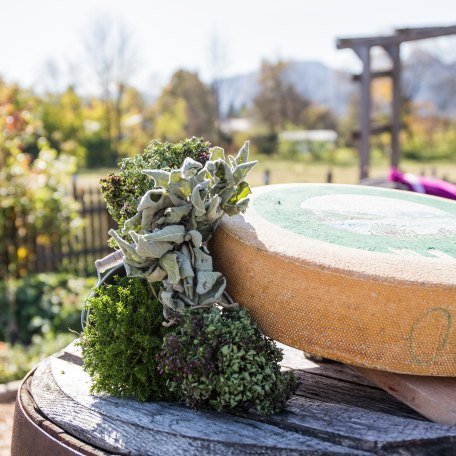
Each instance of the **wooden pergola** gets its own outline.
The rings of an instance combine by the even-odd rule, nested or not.
[[[361,73],[354,76],[354,80],[359,81],[361,87],[359,129],[354,132],[354,136],[358,139],[358,143],[360,162],[360,179],[368,178],[370,162],[370,136],[387,132],[391,132],[391,153],[390,162],[392,167],[398,167],[400,158],[400,144],[399,137],[401,126],[401,107],[402,103],[401,88],[401,68],[400,47],[401,43],[445,36],[456,34],[456,25],[452,26],[438,27],[404,28],[396,29],[392,35],[351,38],[341,38],[337,40],[336,45],[338,49],[350,48],[355,52],[362,62],[363,68]],[[392,81],[392,105],[390,122],[380,125],[374,125],[371,120],[372,105],[371,96],[371,84],[372,78],[390,77]],[[377,46],[383,48],[391,59],[391,69],[386,71],[371,71],[371,48]]]

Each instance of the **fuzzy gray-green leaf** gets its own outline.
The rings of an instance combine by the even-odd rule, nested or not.
[[[251,161],[253,162],[248,162],[237,165],[233,173],[234,180],[236,185],[243,181],[250,170],[251,168],[257,164],[257,161]]]
[[[171,252],[164,255],[160,260],[160,267],[167,272],[167,279],[170,284],[178,284],[180,280],[179,266],[177,260],[177,255],[175,252]]]
[[[202,295],[206,293],[211,290],[215,283],[218,278],[222,276],[222,274],[218,272],[208,271],[199,271],[197,274],[197,286],[196,290],[198,294]]]
[[[185,227],[181,225],[169,225],[157,230],[152,233],[145,234],[143,237],[146,241],[152,240],[162,242],[171,242],[179,244],[183,242],[185,233]]]
[[[151,170],[143,170],[142,173],[151,177],[154,179],[156,188],[157,187],[161,187],[168,188],[168,187],[170,172],[163,170],[158,169],[155,169]]]
[[[210,160],[213,161],[220,159],[225,160],[225,156],[224,149],[220,147],[216,146],[214,147],[213,147],[209,150],[210,156]]]
[[[196,185],[198,186],[195,186],[192,192],[191,197],[191,201],[196,210],[195,212],[195,216],[201,216],[205,214],[206,212],[204,203],[200,195],[200,184]]]
[[[239,165],[247,162],[248,161],[249,153],[249,141],[246,141],[242,147],[239,151],[235,159],[236,164]]]
[[[198,172],[203,166],[202,164],[196,161],[189,157],[186,157],[182,166],[181,171],[182,169],[181,174],[186,178],[188,178],[193,176],[198,173]]]

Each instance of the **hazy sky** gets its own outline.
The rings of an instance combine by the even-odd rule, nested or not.
[[[121,18],[134,32],[142,68],[135,81],[144,87],[165,79],[176,68],[183,67],[199,71],[204,78],[208,76],[208,50],[210,38],[215,32],[226,44],[227,64],[226,71],[228,75],[251,71],[257,67],[262,58],[318,59],[336,67],[352,68],[357,62],[350,51],[336,51],[335,37],[389,32],[391,28],[404,26],[449,25],[456,23],[456,2],[452,0],[259,0],[161,0],[0,0],[0,75],[27,84],[36,84],[43,74],[44,62],[50,60],[81,63],[81,39],[96,15],[106,15]]]

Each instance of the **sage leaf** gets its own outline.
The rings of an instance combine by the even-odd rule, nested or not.
[[[190,195],[192,190],[190,181],[183,177],[180,170],[173,170],[170,174],[169,184],[168,185],[169,191],[184,199]]]
[[[182,169],[181,173],[183,177],[188,178],[194,176],[203,166],[202,164],[196,161],[189,157],[186,157],[183,164],[181,169]]]
[[[185,233],[185,227],[181,225],[169,225],[150,233],[146,234],[142,237],[146,240],[152,240],[162,242],[173,242],[179,244],[183,242]]]
[[[201,247],[202,241],[202,237],[201,233],[197,230],[190,230],[188,233],[190,236],[194,247],[199,249]]]
[[[163,170],[157,169],[153,169],[155,170],[143,170],[142,173],[151,177],[155,182],[155,186],[158,187],[168,188],[168,187],[170,172]]]
[[[216,282],[217,279],[223,275],[219,272],[207,271],[199,271],[197,274],[197,285],[196,292],[201,295],[202,295],[210,291]]]
[[[157,220],[156,225],[169,224],[174,224],[178,223],[186,216],[190,213],[191,209],[191,205],[187,204],[186,205],[175,207],[169,207],[165,210],[164,214],[161,218]]]
[[[216,146],[217,147],[213,147],[209,150],[210,156],[210,160],[213,161],[220,159],[225,160],[225,156],[224,149],[220,147]]]
[[[257,161],[251,161],[253,162],[248,162],[240,164],[236,167],[233,173],[234,181],[236,185],[243,181],[250,170],[251,168],[257,164]]]
[[[249,153],[249,141],[246,141],[240,150],[235,158],[235,163],[238,165],[245,163],[248,161]]]
[[[250,194],[251,194],[251,190],[250,187],[247,182],[243,181],[238,186],[236,190],[236,194],[232,196],[228,202],[228,204],[234,205],[241,200],[245,198]]]
[[[220,179],[221,183],[229,187],[231,187],[235,185],[233,174],[231,169],[229,165],[224,161],[220,159],[218,159],[218,160],[214,162],[216,167],[216,170],[215,175]]]
[[[177,260],[177,255],[175,252],[171,252],[164,255],[160,260],[160,267],[167,272],[167,281],[171,284],[178,284],[180,280],[179,267]]]
[[[200,271],[212,271],[212,257],[209,255],[205,253],[199,248],[195,248],[194,250],[195,258],[195,268],[197,272]]]
[[[144,259],[137,254],[133,245],[130,244],[120,237],[115,230],[111,229],[108,233],[109,234],[113,237],[117,244],[124,254],[125,258],[131,258],[136,261],[141,263]]]
[[[219,209],[219,204],[220,206],[221,199],[218,195],[214,195],[210,200],[206,212],[208,221],[211,222],[217,219],[223,212]]]
[[[200,216],[205,214],[206,213],[205,206],[200,194],[200,184],[196,186],[195,186],[192,192],[191,197],[191,201],[196,210],[195,212],[195,216]]]
[[[145,276],[148,282],[152,283],[156,282],[160,282],[164,280],[167,274],[160,266],[158,266],[152,270],[153,271],[146,275]]]
[[[140,256],[145,257],[155,258],[157,259],[161,258],[164,254],[173,249],[174,244],[170,242],[162,242],[155,240],[146,238],[147,235],[143,236],[139,236],[137,243],[136,251]]]
[[[214,304],[220,300],[226,287],[226,281],[225,277],[221,275],[216,281],[213,286],[211,290],[204,294],[199,296],[199,305],[205,305]]]
[[[179,267],[179,273],[182,278],[194,277],[195,276],[192,265],[190,260],[186,255],[181,252],[177,252],[177,260]]]

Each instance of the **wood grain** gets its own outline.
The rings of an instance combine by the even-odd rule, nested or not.
[[[456,425],[456,378],[448,377],[426,377],[392,373],[370,369],[360,368],[356,368],[360,373],[367,378],[401,401],[420,413],[427,418],[438,423],[452,425]]]
[[[203,411],[194,411],[176,404],[162,403],[142,403],[105,396],[93,396],[89,394],[90,379],[82,369],[80,355],[71,345],[63,352],[46,360],[38,366],[32,380],[32,395],[40,411],[48,420],[82,441],[108,452],[119,454],[164,455],[219,455],[259,454],[268,455],[345,454],[356,455],[379,454],[450,454],[456,442],[456,427],[437,425],[428,421],[381,390],[348,367],[332,362],[306,360],[299,351],[287,347],[284,364],[287,369],[297,367],[302,382],[297,394],[290,399],[284,412],[266,418],[247,411],[234,415]]]

